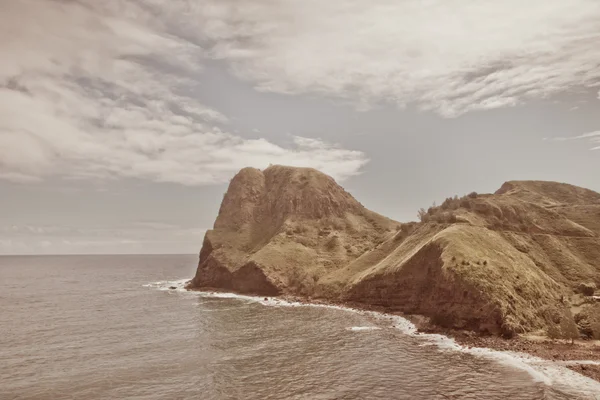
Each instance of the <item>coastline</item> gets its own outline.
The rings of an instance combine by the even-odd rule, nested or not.
[[[309,306],[321,306],[334,307],[357,311],[378,313],[381,317],[400,317],[412,323],[415,328],[414,335],[426,334],[443,335],[468,350],[478,348],[532,356],[568,369],[600,383],[600,341],[588,340],[577,340],[572,344],[568,341],[557,339],[551,339],[543,336],[521,335],[508,339],[490,335],[484,336],[475,332],[449,329],[444,328],[430,323],[428,318],[420,315],[410,315],[389,312],[386,308],[361,303],[349,302],[336,302],[323,299],[288,295],[272,296],[263,296],[248,294],[238,294],[240,295],[261,298],[265,301],[285,302],[291,304],[299,304]],[[195,291],[211,291],[217,293],[231,293],[221,289],[192,289],[188,287],[186,290]]]
[[[326,304],[380,313],[384,316],[394,316],[401,317],[411,322],[416,328],[416,334],[431,334],[442,335],[453,340],[459,345],[467,349],[476,348],[488,349],[502,352],[519,353],[525,354],[545,360],[567,368],[600,383],[600,341],[590,340],[577,340],[573,343],[562,339],[551,339],[545,336],[519,335],[509,339],[498,336],[488,335],[481,335],[476,332],[444,328],[430,323],[427,317],[420,315],[408,315],[400,313],[391,313],[383,307],[372,306],[359,303],[332,303],[317,301],[317,304]],[[311,304],[310,300],[294,297],[295,301]]]
[[[543,363],[545,367],[553,367],[567,369],[579,375],[584,379],[592,379],[596,384],[600,383],[600,341],[590,341],[578,340],[573,344],[563,340],[555,340],[540,336],[522,335],[507,339],[497,336],[483,336],[475,332],[447,329],[431,324],[428,318],[420,315],[410,315],[390,312],[384,307],[352,302],[338,302],[322,299],[290,295],[269,296],[237,293],[217,288],[190,288],[187,281],[180,289],[186,291],[204,293],[210,295],[252,299],[266,305],[317,306],[337,308],[357,312],[371,313],[378,318],[389,319],[397,318],[406,321],[410,326],[403,326],[407,334],[435,339],[440,348],[450,347],[457,350],[483,355],[492,352],[499,354],[507,354],[516,358],[530,357],[533,365]]]
[[[486,348],[503,352],[524,353],[554,363],[559,366],[563,366],[573,371],[600,382],[600,341],[588,340],[577,340],[572,344],[568,341],[560,339],[552,339],[541,336],[533,336],[523,335],[508,339],[496,336],[482,336],[474,332],[449,330],[433,326],[427,323],[421,324],[415,322],[423,317],[403,316],[414,322],[419,332],[441,334],[455,340],[459,345],[469,348]]]

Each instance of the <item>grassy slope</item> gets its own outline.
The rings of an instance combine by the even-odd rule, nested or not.
[[[446,208],[431,209],[429,222],[420,224],[408,235],[398,235],[358,259],[346,269],[334,272],[319,282],[324,286],[346,284],[342,291],[346,299],[385,306],[391,309],[426,315],[443,325],[509,335],[540,330],[552,336],[572,336],[577,334],[572,311],[574,291],[581,282],[594,282],[600,285],[600,238],[596,228],[598,223],[589,213],[600,200],[600,194],[568,185],[545,182],[511,182],[504,185],[498,194],[459,199],[449,203]],[[449,219],[457,222],[447,223]]]

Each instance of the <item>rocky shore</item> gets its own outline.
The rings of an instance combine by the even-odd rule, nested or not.
[[[600,382],[600,340],[578,340],[572,341],[561,339],[552,339],[541,336],[520,335],[510,339],[489,335],[483,336],[474,332],[443,329],[434,325],[426,323],[418,323],[423,320],[419,317],[413,318],[408,318],[417,324],[420,333],[438,333],[452,338],[459,344],[466,347],[472,347],[487,348],[495,350],[529,354],[558,364]]]
[[[455,340],[457,344],[466,347],[486,348],[499,351],[521,353],[530,355],[559,364],[590,378],[600,382],[600,340],[579,340],[551,339],[545,336],[523,335],[518,335],[509,339],[494,335],[482,335],[477,332],[443,328],[438,325],[431,323],[430,319],[419,315],[406,315],[395,313],[389,313],[382,307],[366,307],[354,304],[335,304],[339,306],[362,309],[379,312],[384,315],[401,316],[414,324],[418,333],[431,333],[444,335]],[[321,301],[314,302],[302,300],[296,296],[285,300],[313,304],[334,304]]]
[[[444,335],[455,340],[457,344],[466,347],[486,348],[499,351],[521,353],[530,355],[559,364],[590,378],[600,382],[600,340],[579,340],[551,339],[544,336],[518,335],[509,339],[494,335],[482,335],[477,332],[463,330],[447,329],[431,323],[430,319],[419,315],[406,315],[395,313],[388,313],[384,307],[366,306],[354,303],[335,303],[320,301],[311,301],[297,297],[286,297],[285,301],[302,302],[308,304],[323,304],[362,309],[366,311],[373,311],[392,316],[400,316],[412,322],[416,327],[418,333],[432,333]]]

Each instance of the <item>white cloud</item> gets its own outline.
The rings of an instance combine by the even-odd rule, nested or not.
[[[600,137],[600,131],[593,131],[595,132],[586,133],[575,137],[575,139],[581,139],[590,138],[594,139],[595,138]]]
[[[468,111],[513,106],[529,99],[542,98],[576,87],[593,87],[600,79],[600,29],[600,2],[596,0],[477,0],[330,0],[282,1],[257,0],[250,3],[233,0],[208,0],[194,7],[195,2],[175,2],[187,10],[198,27],[197,36],[205,43],[212,57],[229,61],[238,76],[254,82],[260,90],[287,93],[322,93],[351,100],[360,106],[384,100],[403,105],[414,104],[421,108],[434,110],[446,116],[455,116]]]
[[[600,137],[600,131],[592,131],[594,132],[585,133],[577,136],[567,137],[562,137],[550,138],[550,140],[555,141],[565,141],[583,139],[591,138]]]
[[[141,2],[118,0],[73,2],[21,0],[4,4],[0,19],[2,61],[0,65],[0,179],[22,182],[32,182],[50,176],[59,176],[77,179],[138,178],[156,181],[196,185],[224,182],[237,170],[246,166],[264,167],[271,163],[319,165],[327,172],[341,179],[357,173],[367,160],[364,154],[321,143],[321,150],[316,152],[300,143],[288,148],[260,139],[249,140],[229,133],[223,127],[228,118],[199,102],[190,93],[201,89],[201,64],[205,59],[205,51],[175,20],[186,16],[168,2]]]
[[[600,32],[596,26],[600,16],[600,2],[593,0],[470,1],[464,0],[403,0],[257,1],[243,3],[238,0],[163,0],[49,1],[23,0],[4,2],[0,20],[0,179],[28,183],[53,175],[79,179],[133,178],[197,185],[226,181],[237,169],[246,166],[264,167],[270,163],[315,166],[340,179],[356,174],[368,160],[364,154],[317,140],[296,138],[288,148],[262,139],[249,140],[226,130],[227,117],[199,102],[192,93],[202,90],[202,64],[208,57],[228,62],[237,76],[253,82],[259,90],[287,93],[317,93],[349,100],[362,109],[384,100],[403,106],[411,104],[452,117],[468,111],[514,106],[529,99],[546,97],[576,87],[594,87],[600,80]]]
[[[577,136],[567,137],[546,138],[543,140],[560,141],[567,141],[587,139],[594,146],[589,150],[600,150],[600,146],[595,146],[600,143],[600,131],[592,131],[594,132],[585,133]]]

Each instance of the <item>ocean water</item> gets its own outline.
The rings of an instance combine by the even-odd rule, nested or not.
[[[437,335],[417,335],[409,322],[401,318],[334,307],[305,306],[276,300],[224,294],[188,292],[182,289],[184,279],[193,276],[197,256],[78,256],[0,257],[0,399],[319,399],[600,399],[600,384],[552,363],[525,356],[480,349],[463,349],[450,339]]]

